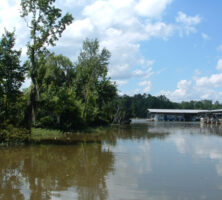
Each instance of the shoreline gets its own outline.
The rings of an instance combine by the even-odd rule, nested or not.
[[[98,127],[92,128],[92,127],[73,132],[64,132],[57,130],[53,130],[38,128],[33,128],[31,134],[28,134],[25,129],[14,128],[10,130],[5,130],[0,130],[0,146],[4,146],[25,145],[77,145],[83,143],[88,143],[86,144],[95,143],[101,144],[102,142],[102,137],[105,133],[107,129],[107,127]],[[3,135],[2,133],[4,131]]]

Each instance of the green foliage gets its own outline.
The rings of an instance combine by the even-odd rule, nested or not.
[[[120,123],[120,121],[127,120],[130,118],[135,117],[145,118],[147,115],[147,109],[150,108],[170,108],[172,109],[177,107],[177,104],[172,102],[164,96],[163,95],[156,97],[149,94],[137,94],[132,97],[126,95],[119,97],[118,106],[118,111],[117,122]]]
[[[153,109],[151,108],[162,109],[204,109],[208,110],[215,109],[220,109],[222,108],[222,104],[221,104],[217,101],[214,103],[210,100],[193,101],[187,102],[176,103],[169,100],[169,99],[162,95],[156,97],[149,94],[137,94],[131,97],[126,95],[119,97],[118,105],[119,111],[119,118],[124,119],[128,119],[134,117],[145,118],[147,115],[147,110],[148,108]]]
[[[220,109],[222,108],[222,104],[220,104],[217,100],[214,104],[212,101],[213,100],[203,100],[199,101],[195,101],[185,102],[186,101],[181,102],[180,106],[179,107],[179,108],[184,109],[204,109],[208,110],[209,108],[209,110],[214,109]]]
[[[40,98],[41,83],[39,83],[38,75],[39,73],[39,67],[41,64],[41,60],[48,51],[46,46],[54,46],[56,41],[58,40],[62,33],[65,29],[67,25],[71,24],[73,19],[72,15],[68,13],[62,17],[62,11],[54,6],[55,0],[21,0],[21,16],[25,19],[30,30],[30,40],[28,44],[28,52],[27,52],[29,60],[28,59],[27,65],[29,68],[29,72],[33,85],[32,90],[30,93],[30,98],[26,113],[27,127],[30,131],[33,122],[35,126],[37,111],[38,102]]]
[[[75,65],[67,58],[61,55],[47,54],[43,57],[42,55],[37,75],[37,79],[40,86],[39,94],[38,109],[37,108],[38,114],[36,120],[36,126],[46,128],[55,128],[66,131],[94,125],[103,125],[112,122],[116,110],[116,104],[117,92],[116,85],[111,82],[107,75],[110,53],[105,49],[99,50],[99,44],[98,40],[91,40],[87,40],[83,42],[83,48],[78,59],[78,61]]]
[[[222,108],[222,104],[208,100],[184,102],[178,103],[172,102],[163,95],[157,97],[147,94],[137,94],[132,97],[126,95],[122,96],[117,96],[117,88],[107,75],[109,62],[111,55],[109,51],[105,48],[101,49],[97,39],[93,40],[87,39],[84,42],[78,59],[75,64],[68,58],[62,55],[56,55],[49,52],[48,47],[54,45],[68,25],[72,24],[73,18],[69,13],[62,16],[62,11],[54,6],[55,0],[21,0],[21,15],[25,20],[30,31],[30,39],[27,45],[28,49],[27,53],[28,59],[24,65],[20,65],[20,59],[21,51],[14,50],[15,40],[14,32],[5,31],[0,40],[0,141],[18,137],[22,140],[23,134],[27,130],[12,128],[19,127],[22,123],[30,131],[32,126],[68,131],[96,125],[101,125],[108,124],[112,122],[121,123],[127,123],[131,117],[146,117],[148,108],[177,109],[217,109]],[[31,87],[24,91],[19,90],[25,78],[25,73],[27,72],[32,81]]]
[[[43,128],[51,127],[55,126],[54,120],[53,117],[49,116],[44,116],[40,118],[39,121],[39,126]]]
[[[28,56],[34,56],[33,53],[37,54],[43,51],[46,51],[46,45],[50,45],[54,46],[59,37],[61,37],[62,33],[65,29],[67,25],[71,24],[73,19],[72,15],[68,13],[62,17],[62,13],[61,9],[54,7],[55,0],[21,0],[21,17],[25,18],[26,22],[27,22],[30,29],[30,38],[31,40],[28,45],[29,49],[28,50]],[[34,57],[30,59],[35,59]]]
[[[84,104],[83,111],[83,118],[89,125],[96,124],[103,124],[110,123],[114,115],[114,105],[109,102],[113,102],[117,96],[117,91],[116,87],[110,80],[107,76],[108,67],[109,61],[111,55],[109,51],[104,48],[100,51],[98,39],[92,40],[86,39],[83,43],[82,50],[78,58],[76,69],[76,84],[75,89],[78,99]]]
[[[10,143],[17,144],[28,142],[30,138],[27,130],[22,128],[16,128],[12,125],[7,125],[4,129],[0,129],[0,143],[2,143],[2,142],[10,144]]]
[[[1,122],[0,127],[10,123],[18,126],[18,117],[20,110],[20,105],[19,101],[22,101],[22,94],[20,90],[19,90],[24,80],[25,68],[24,66],[20,64],[20,59],[21,51],[14,50],[15,40],[14,32],[9,32],[5,30],[5,34],[3,34],[0,43],[0,120]]]
[[[41,73],[37,76],[42,80],[41,84],[40,97],[38,112],[37,125],[41,127],[58,128],[64,130],[74,129],[79,127],[84,124],[82,117],[82,107],[81,103],[77,100],[76,95],[74,90],[75,70],[74,66],[71,61],[67,58],[61,55],[56,56],[52,53],[50,56],[45,58],[45,64],[40,67]]]
[[[135,110],[133,110],[133,105],[132,98],[126,95],[125,95],[121,97],[119,97],[118,103],[118,107],[117,114],[116,118],[114,122],[117,123],[122,124],[120,123],[125,123],[125,121],[128,121],[131,117],[132,119],[134,111],[137,111]]]

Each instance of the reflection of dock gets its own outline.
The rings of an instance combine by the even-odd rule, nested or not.
[[[201,123],[214,124],[222,124],[222,109],[214,110],[195,110],[177,109],[148,109],[148,120],[155,121],[200,121]]]

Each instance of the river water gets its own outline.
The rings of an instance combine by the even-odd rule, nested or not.
[[[111,127],[107,132],[101,143],[73,145],[66,146],[52,145],[13,147],[0,147],[0,200],[9,200],[13,199],[18,200],[29,199],[33,200],[48,199],[53,199],[106,200],[193,200],[201,199],[218,200],[222,200],[222,126],[202,126],[198,123],[144,123],[144,121],[129,126],[119,127]]]

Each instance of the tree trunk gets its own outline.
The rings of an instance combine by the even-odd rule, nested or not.
[[[25,125],[24,123],[25,126],[29,131],[31,134],[31,130],[33,119],[35,122],[35,107],[34,109],[35,105],[35,92],[33,88],[32,88],[30,93],[29,100],[25,113],[25,119],[24,117],[25,121],[24,120]]]
[[[24,123],[25,128],[29,130],[29,133],[31,133],[32,119],[32,102],[29,100],[27,107],[25,112]],[[31,97],[31,94],[30,95]]]
[[[57,120],[57,124],[61,125],[60,124],[60,120],[61,122],[60,117],[60,115],[58,115],[56,116]]]

